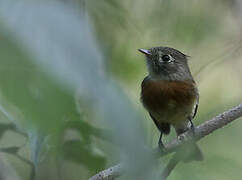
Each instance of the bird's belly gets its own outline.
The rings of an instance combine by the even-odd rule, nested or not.
[[[161,107],[155,110],[150,109],[149,111],[159,123],[168,123],[172,125],[178,124],[181,122],[187,121],[188,117],[192,112],[193,105],[189,105],[181,106],[171,101],[166,104],[166,106],[159,106]]]
[[[172,125],[174,125],[179,124],[188,120],[188,117],[190,113],[183,111],[167,111],[151,112],[153,111],[149,112],[152,114],[158,123],[168,123]]]

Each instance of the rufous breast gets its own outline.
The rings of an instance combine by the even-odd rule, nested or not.
[[[188,106],[190,106],[195,103],[194,102],[197,96],[197,91],[194,80],[178,81],[158,80],[154,80],[148,77],[146,77],[143,81],[141,87],[142,85],[141,96],[141,100],[143,104],[146,109],[153,112],[170,111],[175,111]]]

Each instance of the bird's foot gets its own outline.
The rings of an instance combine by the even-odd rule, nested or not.
[[[165,150],[165,147],[162,141],[159,141],[158,144],[159,149],[163,150],[164,148]]]
[[[158,146],[160,150],[164,150],[165,148],[165,147],[162,141],[162,135],[164,134],[161,133],[159,138],[158,145]]]
[[[190,124],[189,134],[191,132],[192,135],[195,135],[195,127],[192,121],[190,119],[190,122],[191,126]]]
[[[165,149],[165,147],[161,139],[161,137],[158,142],[158,147],[160,151],[164,151]]]

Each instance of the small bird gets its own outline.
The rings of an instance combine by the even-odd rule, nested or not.
[[[188,56],[173,48],[167,47],[154,47],[150,49],[137,49],[146,56],[146,62],[149,74],[144,79],[141,85],[141,100],[144,107],[149,112],[150,116],[159,130],[160,132],[160,136],[158,144],[162,149],[164,146],[162,140],[162,134],[170,134],[170,127],[173,126],[178,137],[183,133],[189,130],[189,129],[194,130],[194,126],[192,120],[195,116],[197,112],[199,97],[198,89],[189,69],[188,62]],[[193,154],[190,160],[202,160],[203,158],[202,154],[198,146],[194,143],[192,146],[193,150],[192,151]]]

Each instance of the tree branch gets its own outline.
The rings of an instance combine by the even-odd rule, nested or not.
[[[189,132],[189,131],[182,134],[179,139],[177,138],[167,144],[163,150],[157,148],[154,150],[154,154],[158,157],[160,157],[165,156],[165,155],[176,151],[188,142],[193,141],[197,141],[213,132],[214,131],[228,124],[234,120],[241,117],[242,115],[242,104],[239,105],[223,113],[218,115],[210,120],[209,120],[198,126],[194,128],[194,133]],[[122,175],[123,173],[123,169],[122,164],[119,164],[100,172],[94,176],[88,179],[91,180],[109,180],[114,179]]]
[[[94,176],[88,179],[91,180],[112,180],[122,175],[123,169],[121,164],[117,164],[119,165],[116,165],[100,172]]]

